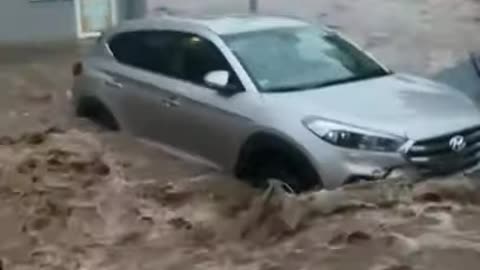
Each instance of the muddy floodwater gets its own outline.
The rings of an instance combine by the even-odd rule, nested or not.
[[[55,269],[75,270],[232,269],[247,270],[314,269],[337,270],[366,269],[371,270],[450,269],[477,270],[480,264],[480,179],[455,176],[413,184],[407,179],[386,182],[364,183],[333,191],[321,191],[294,197],[284,193],[274,185],[266,191],[253,190],[240,182],[203,165],[174,156],[125,134],[106,132],[84,120],[73,117],[68,98],[71,83],[70,66],[86,49],[84,44],[56,44],[0,49],[0,270]],[[478,80],[465,63],[469,50],[480,49],[479,26],[480,3],[472,0],[450,0],[386,1],[382,0],[336,1],[306,1],[288,11],[325,22],[351,35],[394,68],[440,79],[457,86],[466,86],[464,90],[478,98]],[[276,1],[278,10],[284,10],[291,1]],[[265,0],[263,7],[274,11],[273,1]]]
[[[4,269],[315,269],[320,266],[324,269],[456,269],[460,262],[463,269],[477,269],[480,262],[480,187],[475,179],[456,177],[429,181],[413,185],[407,179],[375,183],[365,183],[333,191],[323,191],[297,196],[288,195],[274,186],[265,192],[255,191],[233,179],[213,173],[172,182],[153,179],[131,179],[126,172],[132,164],[105,149],[94,135],[81,131],[50,128],[42,131],[26,133],[18,137],[1,137],[0,142],[0,225],[0,252]]]

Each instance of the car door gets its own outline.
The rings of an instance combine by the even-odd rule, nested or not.
[[[173,144],[192,153],[200,155],[219,165],[226,166],[235,157],[239,144],[245,136],[253,122],[245,113],[253,108],[252,96],[246,91],[228,61],[217,47],[210,41],[196,34],[183,33],[176,46],[180,51],[179,57],[176,61],[181,63],[182,70],[173,97],[178,105],[172,110],[172,114],[169,131],[173,140]],[[227,95],[206,85],[204,78],[210,71],[224,70],[230,73],[229,86],[237,89],[237,93],[233,95]]]
[[[170,133],[164,131],[169,130],[171,121],[169,119],[172,113],[171,107],[176,106],[172,98],[171,88],[175,88],[175,80],[171,78],[176,76],[180,69],[173,61],[178,51],[175,47],[175,33],[163,31],[151,31],[144,30],[119,34],[111,39],[109,46],[116,60],[114,64],[110,65],[109,72],[110,79],[106,83],[117,90],[120,97],[120,113],[124,121],[128,125],[127,129],[135,135],[167,143],[171,143]]]

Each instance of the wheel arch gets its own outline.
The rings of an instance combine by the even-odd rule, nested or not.
[[[286,154],[292,155],[295,159],[300,159],[303,164],[312,170],[318,180],[322,186],[321,176],[314,165],[310,156],[303,147],[296,144],[294,140],[280,133],[265,131],[259,131],[249,135],[240,148],[234,167],[234,172],[237,177],[242,177],[247,170],[251,157],[257,153],[267,150],[277,150]]]
[[[112,117],[114,128],[112,129],[119,130],[121,126],[118,120],[113,112],[107,104],[97,97],[90,95],[86,95],[78,98],[77,102],[76,100],[75,112],[78,116],[90,118],[90,117],[95,118],[95,114],[98,112],[104,112],[108,114]]]

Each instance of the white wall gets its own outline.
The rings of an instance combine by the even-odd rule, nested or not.
[[[159,7],[167,7],[194,13],[230,13],[235,12],[235,13],[248,11],[248,0],[147,0],[147,9],[151,11]]]
[[[7,43],[43,42],[45,41],[74,39],[76,36],[76,27],[73,2],[72,0],[62,0],[33,3],[26,0],[0,0],[0,43]]]

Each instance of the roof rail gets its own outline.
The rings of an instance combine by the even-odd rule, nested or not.
[[[181,10],[171,8],[166,6],[159,6],[153,10],[152,15],[159,16],[180,16],[185,14],[185,12],[179,11]]]

